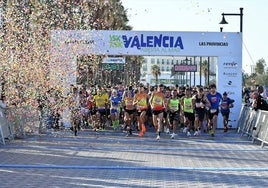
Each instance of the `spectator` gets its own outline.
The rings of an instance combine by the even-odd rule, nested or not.
[[[254,92],[253,95],[253,101],[254,99],[252,106],[254,110],[259,110],[257,109],[268,111],[268,105],[265,98],[262,95],[262,94],[264,91],[264,90],[263,86],[258,86],[257,92]]]
[[[4,109],[7,108],[6,99],[7,98],[3,95],[1,95],[0,100],[0,108]]]
[[[6,101],[6,97],[3,95],[1,95],[0,100],[0,117],[3,117],[5,115],[3,114],[5,110],[7,107]]]

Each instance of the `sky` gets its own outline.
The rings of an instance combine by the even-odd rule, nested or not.
[[[127,13],[129,20],[129,25],[133,27],[133,30],[144,31],[176,31],[180,32],[189,31],[203,31],[214,32],[220,31],[220,27],[223,27],[223,32],[240,32],[240,16],[224,16],[228,24],[220,25],[219,23],[222,18],[222,13],[240,13],[240,7],[243,7],[243,35],[242,66],[244,71],[250,74],[250,69],[251,65],[255,65],[258,60],[263,58],[268,66],[268,52],[267,48],[268,40],[268,25],[265,18],[268,18],[268,0],[121,0],[123,6],[127,9]]]

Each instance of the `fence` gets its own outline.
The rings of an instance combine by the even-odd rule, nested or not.
[[[268,143],[268,111],[264,111],[260,110],[256,111],[251,109],[251,108],[244,106],[241,109],[240,115],[238,123],[238,133],[240,133],[243,135],[247,134],[246,135],[251,139],[253,143],[257,140],[261,142],[261,147],[264,147],[266,143],[267,145]]]
[[[5,139],[11,140],[15,138],[24,138],[26,135],[26,133],[39,133],[41,128],[40,123],[40,117],[39,112],[38,110],[28,106],[20,108],[16,107],[12,107],[5,109],[0,109],[0,140],[2,144],[5,144]]]
[[[8,138],[6,139],[11,139],[11,135],[12,135],[9,122],[8,121],[6,117],[6,109],[4,109],[0,108],[0,143],[5,144],[5,139]]]

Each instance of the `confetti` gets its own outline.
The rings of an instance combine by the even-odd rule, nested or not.
[[[15,104],[19,106],[30,106],[37,107],[49,96],[55,97],[56,93],[62,95],[66,89],[55,85],[51,85],[52,76],[56,76],[63,80],[68,75],[73,74],[70,68],[60,66],[57,61],[51,62],[53,58],[53,53],[51,53],[51,38],[50,34],[52,30],[82,30],[87,29],[104,30],[108,29],[113,30],[132,29],[127,24],[128,20],[126,15],[126,11],[120,2],[115,1],[83,0],[36,1],[10,1],[4,0],[0,2],[2,10],[0,16],[1,20],[0,25],[0,39],[1,49],[0,58],[1,64],[0,68],[1,88],[2,94],[5,94],[9,104]],[[64,106],[65,101],[59,100],[55,103],[49,100],[47,105],[51,107],[53,105],[57,107]],[[91,67],[94,69],[98,66],[98,61],[94,60],[95,64]],[[67,55],[63,53],[62,58]],[[75,45],[73,50],[76,50]],[[96,57],[92,56],[93,60]]]

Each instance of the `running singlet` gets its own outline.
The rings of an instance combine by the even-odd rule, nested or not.
[[[202,109],[200,108],[204,109],[205,106],[205,102],[203,98],[204,98],[203,94],[200,99],[198,96],[195,96],[195,108],[198,109]]]
[[[116,106],[120,104],[121,102],[121,97],[118,96],[116,97],[113,96],[110,98],[112,105]]]
[[[155,110],[163,110],[164,106],[163,107],[164,99],[163,93],[155,93],[152,100],[151,105],[152,103],[152,109]]]
[[[137,93],[135,98],[137,98],[135,99],[139,102],[136,104],[138,110],[144,110],[148,108],[147,103],[147,94],[143,93],[142,94],[138,93]]]
[[[179,110],[179,99],[175,98],[173,99],[172,97],[169,101],[169,102],[168,106],[170,110],[177,111]]]
[[[184,98],[183,102],[184,112],[193,113],[192,100],[192,98]]]
[[[94,99],[96,102],[96,106],[99,107],[105,107],[106,104],[108,100],[108,95],[104,94],[100,95],[96,95],[95,94]]]
[[[133,104],[134,98],[132,97],[125,97],[124,102],[125,104],[125,108],[129,110],[133,110],[134,109],[134,105]]]
[[[221,113],[230,113],[230,110],[229,105],[233,103],[235,101],[229,98],[225,98],[227,99],[222,99],[220,107],[221,107]]]

